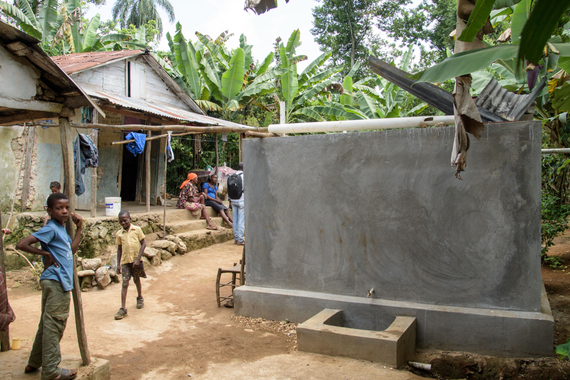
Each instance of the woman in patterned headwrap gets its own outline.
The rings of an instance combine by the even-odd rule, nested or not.
[[[180,187],[181,190],[177,204],[177,208],[189,210],[193,215],[199,215],[201,212],[201,219],[205,219],[207,223],[207,229],[212,230],[217,230],[218,228],[210,223],[211,221],[204,204],[204,196],[197,188],[198,179],[196,173],[189,173],[186,180],[182,184]]]

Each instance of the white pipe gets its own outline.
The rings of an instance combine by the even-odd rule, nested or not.
[[[570,153],[570,148],[552,148],[550,149],[543,149],[541,150],[542,154],[555,153]]]
[[[269,125],[268,130],[271,133],[303,133],[326,132],[335,132],[350,131],[369,130],[390,129],[411,128],[418,127],[421,122],[431,126],[440,123],[447,125],[451,125],[455,123],[454,116],[437,116],[429,117],[422,116],[418,117],[393,118],[379,119],[355,120],[322,122],[316,122],[289,124],[275,124]]]

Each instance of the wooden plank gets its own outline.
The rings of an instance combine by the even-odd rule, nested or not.
[[[91,194],[90,215],[92,218],[96,217],[97,199],[98,177],[98,168],[91,168]],[[98,149],[98,130],[93,128],[93,136],[92,141]],[[98,116],[95,110],[93,117],[95,121]]]
[[[230,127],[217,125],[213,126],[191,126],[179,124],[171,125],[154,125],[138,124],[116,125],[94,123],[90,124],[80,123],[71,123],[71,126],[75,128],[96,128],[117,131],[125,131],[136,130],[166,132],[166,131],[179,132],[192,132],[198,134],[205,134],[231,132],[244,133],[248,131],[260,132],[267,132],[267,128],[259,128],[243,126]],[[35,125],[49,127],[58,127],[58,124],[40,122]],[[147,118],[143,115],[139,114],[135,117],[142,118]],[[110,111],[120,114],[120,112]],[[153,116],[152,121],[156,120]]]
[[[72,128],[67,117],[59,117],[60,131],[60,137],[63,156],[64,172],[64,192],[69,199],[71,212],[75,212],[75,180],[74,169],[73,146],[73,141]],[[80,287],[76,268],[77,264],[74,254],[73,279],[74,286],[72,293],[74,304],[76,330],[81,357],[84,365],[89,365],[91,361],[87,342],[87,338],[84,323],[83,311]],[[67,231],[70,236],[74,237],[74,225],[70,217],[67,222]]]
[[[32,167],[32,159],[34,146],[35,136],[35,127],[28,127],[28,134],[26,143],[25,162],[23,180],[22,190],[21,205],[21,212],[25,212],[29,194],[30,183]]]
[[[0,125],[7,125],[12,126],[16,124],[28,123],[41,120],[52,119],[58,117],[57,113],[48,112],[40,111],[23,111],[16,114],[5,116],[0,116]],[[51,126],[57,126],[56,124]]]
[[[239,162],[243,162],[243,133],[240,133],[239,136]]]
[[[163,183],[164,189],[163,212],[163,234],[162,239],[166,239],[166,207],[167,199],[166,201],[167,185],[167,141],[165,138],[165,144],[164,142],[165,147],[164,152],[164,179]]]

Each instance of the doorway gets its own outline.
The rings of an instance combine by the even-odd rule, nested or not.
[[[122,149],[123,149],[122,155],[123,155],[122,171],[121,186],[121,191],[120,195],[122,199],[122,202],[130,202],[135,201],[136,197],[137,183],[138,171],[139,159],[133,155],[130,151],[128,151],[125,144]]]

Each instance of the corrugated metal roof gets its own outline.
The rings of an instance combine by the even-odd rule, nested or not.
[[[126,50],[124,51],[109,51],[82,53],[70,54],[52,57],[52,60],[68,74],[76,73],[88,69],[105,64],[107,64],[133,56],[144,54],[144,52],[140,50]]]
[[[243,127],[255,130],[255,128],[199,114],[166,105],[158,105],[141,99],[137,99],[111,94],[105,92],[86,89],[87,93],[92,97],[104,100],[116,105],[153,114],[164,117],[203,125],[214,126],[239,127]]]

